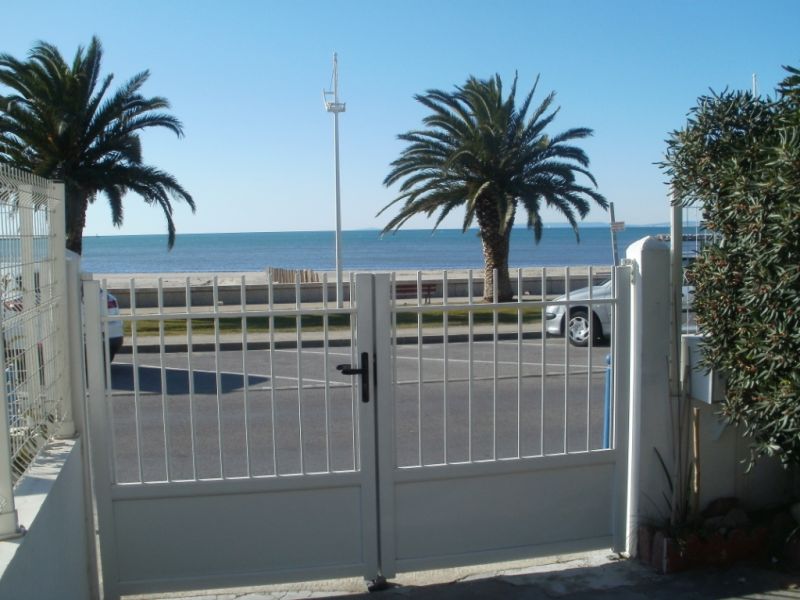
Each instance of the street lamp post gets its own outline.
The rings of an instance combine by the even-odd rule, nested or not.
[[[332,91],[323,91],[323,99],[326,110],[334,115],[334,143],[335,165],[335,198],[336,220],[335,243],[336,278],[336,300],[338,309],[343,306],[343,289],[341,259],[341,213],[340,180],[339,137],[338,117],[340,112],[345,112],[345,103],[339,102],[338,93],[338,65],[337,54],[334,53],[333,62]],[[329,96],[333,96],[333,101],[329,100]]]

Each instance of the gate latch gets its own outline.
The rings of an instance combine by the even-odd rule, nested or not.
[[[354,368],[349,364],[340,364],[336,366],[336,369],[345,375],[361,375],[361,382],[362,402],[367,403],[369,402],[369,356],[367,352],[361,352],[361,368]]]

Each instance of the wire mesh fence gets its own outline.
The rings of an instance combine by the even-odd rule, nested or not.
[[[11,451],[12,482],[19,479],[45,442],[51,437],[64,417],[64,399],[68,391],[63,384],[66,368],[65,346],[62,342],[58,313],[64,300],[63,229],[63,187],[50,181],[4,166],[0,166],[0,342],[3,369],[2,396],[6,408]]]

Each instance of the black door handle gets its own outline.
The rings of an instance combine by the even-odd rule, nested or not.
[[[367,403],[369,402],[369,370],[368,366],[369,362],[369,356],[367,352],[361,352],[361,368],[353,368],[350,363],[337,365],[336,369],[345,375],[360,375],[361,377],[362,402]]]

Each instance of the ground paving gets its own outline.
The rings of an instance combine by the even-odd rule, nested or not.
[[[348,579],[165,595],[128,597],[155,600],[294,600],[310,598],[337,598],[383,600],[411,599],[416,600],[487,600],[492,599],[561,600],[671,600],[675,599],[698,600],[779,600],[800,599],[800,574],[789,572],[768,564],[746,564],[717,569],[704,569],[669,575],[662,575],[636,561],[622,560],[603,551],[589,554],[546,558],[536,560],[405,574],[394,579],[386,590],[368,593],[362,580]]]

